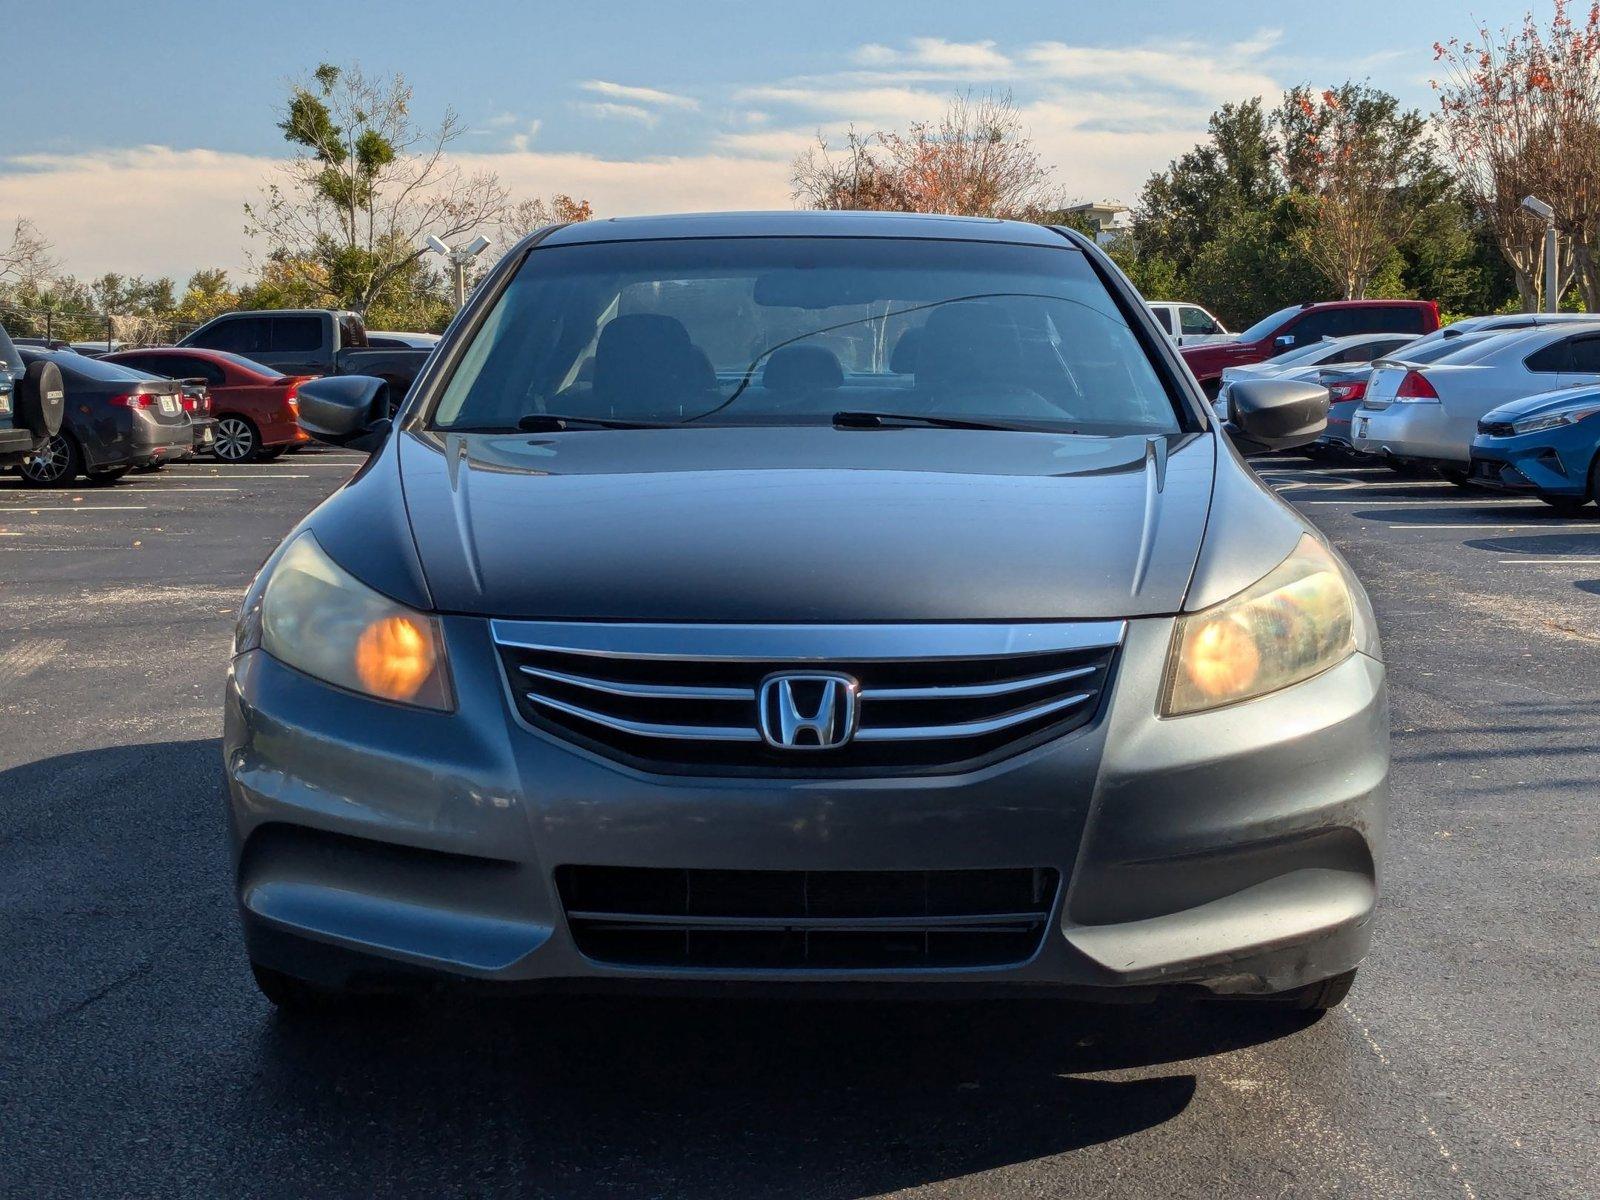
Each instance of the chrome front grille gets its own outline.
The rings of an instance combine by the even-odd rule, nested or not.
[[[1002,625],[826,626],[736,626],[556,623],[495,621],[493,629],[517,712],[530,724],[643,769],[679,772],[821,774],[949,770],[1011,753],[1089,723],[1097,713],[1124,629],[1121,621]],[[770,679],[794,677],[791,705],[803,715],[819,712],[828,687],[847,711],[832,728],[843,744],[824,744],[822,732],[800,733],[794,744],[775,744]]]

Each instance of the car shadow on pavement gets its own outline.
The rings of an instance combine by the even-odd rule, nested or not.
[[[489,1130],[515,1131],[513,1145],[483,1166],[485,1187],[562,1192],[585,1181],[598,1192],[684,1195],[869,1196],[1068,1152],[1153,1128],[1183,1113],[1196,1091],[1196,1075],[1171,1064],[1273,1039],[1306,1025],[1304,1017],[1263,1019],[1232,1010],[1184,1005],[1105,1008],[1040,1002],[932,1003],[575,998],[489,1002],[456,998],[382,1020],[312,1023],[278,1017],[263,1020],[258,1047],[259,1078],[248,1103],[257,1117],[297,1131],[304,1151],[336,1160],[375,1127],[427,1130],[414,1146],[424,1177],[444,1169],[449,1147],[481,1144]]]
[[[289,1019],[274,1012],[250,982],[229,891],[216,738],[65,753],[0,772],[0,953],[18,971],[6,1103],[27,1128],[61,1128],[64,1142],[42,1137],[12,1146],[21,1177],[45,1173],[118,1194],[305,1195],[405,1194],[867,1196],[1102,1144],[1162,1125],[1183,1113],[1196,1093],[1197,1059],[1282,1038],[1307,1028],[1305,1016],[1222,1005],[1091,1006],[1038,1000],[917,1002],[711,998],[490,997],[452,992],[335,1017]]]

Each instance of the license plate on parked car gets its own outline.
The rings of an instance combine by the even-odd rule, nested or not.
[[[9,391],[0,392],[0,415],[9,414],[11,410],[11,396]]]
[[[164,415],[173,415],[177,413],[179,409],[178,401],[176,397],[169,395],[161,395],[159,398],[159,410]]]

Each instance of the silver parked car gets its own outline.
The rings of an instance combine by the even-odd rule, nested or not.
[[[1399,463],[1437,466],[1457,482],[1465,482],[1479,420],[1489,411],[1505,403],[1554,389],[1600,383],[1600,320],[1566,322],[1491,334],[1478,342],[1464,337],[1461,349],[1424,365],[1378,364],[1369,379],[1363,402],[1353,418],[1352,443],[1359,453],[1378,454]]]
[[[239,907],[256,980],[278,1005],[311,1008],[357,992],[456,979],[487,985],[872,985],[1150,998],[1166,990],[1251,996],[1315,1011],[1341,1001],[1372,936],[1389,773],[1385,670],[1364,590],[1316,530],[1264,488],[1236,452],[1302,445],[1323,431],[1327,392],[1299,382],[1241,382],[1228,435],[1139,297],[1093,242],[1065,228],[900,214],[773,213],[600,221],[546,229],[518,244],[476,292],[391,424],[380,380],[330,377],[301,387],[300,422],[323,441],[371,450],[368,465],[291,532],[248,589],[227,684],[224,754]]]

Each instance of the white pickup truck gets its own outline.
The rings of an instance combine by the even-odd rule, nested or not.
[[[1146,302],[1158,322],[1178,346],[1186,346],[1231,340],[1237,336],[1231,333],[1210,313],[1202,307],[1190,302]]]

